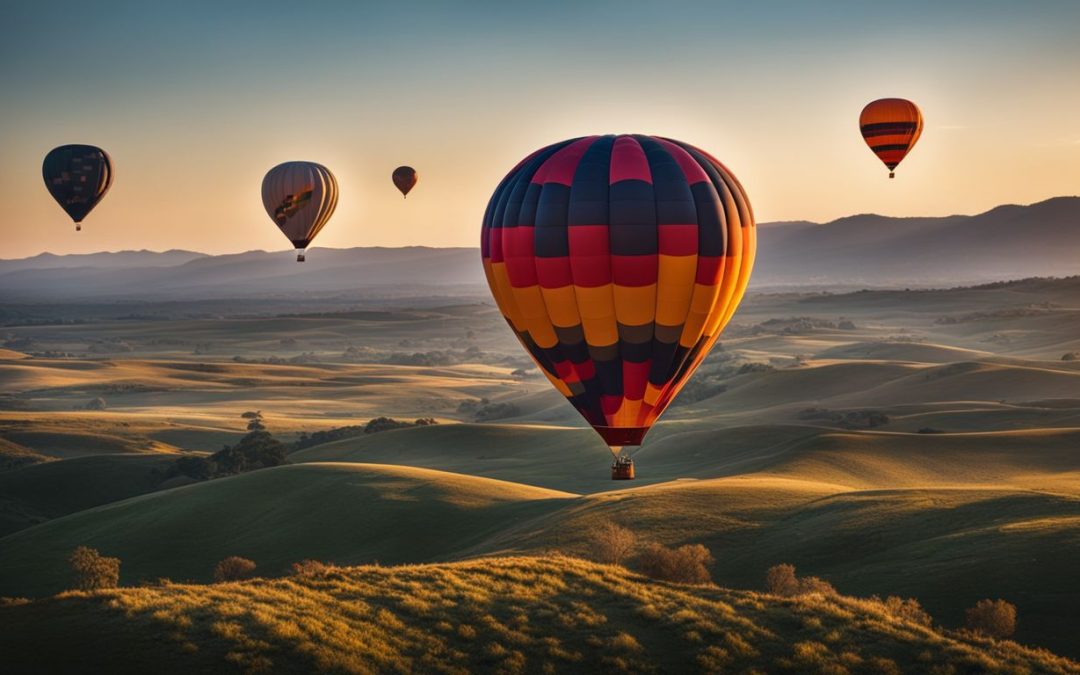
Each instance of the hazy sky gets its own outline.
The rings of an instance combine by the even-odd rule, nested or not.
[[[137,248],[186,248],[216,253],[289,247],[261,207],[259,188],[264,171],[283,160],[318,160],[336,173],[341,189],[339,208],[315,245],[476,245],[482,212],[497,182],[520,158],[540,146],[577,135],[620,132],[664,134],[701,146],[723,160],[743,180],[759,220],[826,219],[862,212],[920,216],[978,212],[1001,203],[1027,203],[1080,190],[1080,2],[673,2],[408,2],[120,2],[13,2],[5,6],[0,45],[0,200],[4,205],[2,257]],[[56,144],[99,144],[112,155],[116,174],[112,189],[78,233],[41,184],[41,159]],[[927,129],[892,181],[857,133],[857,115],[866,101],[883,96],[909,97],[923,108]],[[389,180],[398,164],[413,164],[421,174],[421,182],[405,202]]]

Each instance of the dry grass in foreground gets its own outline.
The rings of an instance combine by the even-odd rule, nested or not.
[[[881,602],[815,594],[789,598],[753,592],[653,582],[624,569],[563,557],[513,557],[417,566],[332,568],[300,566],[301,575],[203,586],[173,584],[90,592],[69,592],[45,600],[0,605],[0,648],[8,672],[65,672],[101,669],[110,672],[312,672],[622,672],[1025,673],[1080,673],[1080,665],[1042,650],[956,633],[943,633],[892,615]]]

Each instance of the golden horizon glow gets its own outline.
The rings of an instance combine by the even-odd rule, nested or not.
[[[268,47],[247,58],[228,35],[199,52],[162,53],[141,71],[136,48],[111,48],[127,60],[88,83],[24,63],[0,67],[0,84],[21,94],[0,103],[5,152],[0,168],[0,199],[5,205],[5,257],[126,249],[187,249],[213,253],[289,247],[261,207],[259,188],[264,172],[284,160],[312,160],[330,167],[342,188],[338,209],[313,246],[476,246],[486,201],[503,175],[528,152],[561,139],[596,133],[634,132],[671,136],[706,149],[730,167],[745,186],[759,222],[790,220],[824,221],[865,211],[894,216],[944,216],[1080,193],[1080,138],[1074,128],[1080,90],[1067,84],[1080,69],[1080,49],[1066,39],[1076,7],[1055,4],[1057,32],[1052,11],[1019,23],[999,6],[986,7],[984,24],[951,17],[920,35],[907,35],[902,50],[885,50],[862,30],[876,15],[843,31],[826,22],[805,35],[769,16],[732,14],[747,25],[748,38],[712,44],[700,39],[723,31],[695,26],[685,29],[699,39],[644,41],[652,19],[641,11],[625,18],[627,35],[601,35],[600,52],[574,42],[588,32],[579,27],[554,43],[545,33],[562,24],[557,11],[536,26],[514,29],[458,26],[459,35],[430,24],[431,43],[398,62],[333,32],[307,61],[293,62]],[[115,172],[114,186],[78,232],[41,185],[40,160],[54,146],[72,142],[100,145],[112,155]],[[927,123],[922,137],[892,180],[858,135],[857,116],[865,102],[885,95],[909,98],[921,106]],[[421,181],[404,200],[389,176],[402,163],[417,167]],[[49,23],[27,16],[28,35],[48,35]],[[910,24],[900,23],[879,39],[904,32]],[[326,68],[317,78],[309,73],[321,58]],[[17,44],[4,47],[3,57],[17,55]],[[173,30],[148,20],[159,33]],[[836,10],[826,19],[843,23]]]

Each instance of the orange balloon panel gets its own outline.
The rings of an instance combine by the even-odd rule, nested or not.
[[[481,242],[484,270],[497,304],[517,336],[547,377],[611,446],[638,445],[701,362],[738,306],[750,277],[756,241],[753,215],[743,188],[727,168],[710,155],[684,142],[638,134],[576,138],[543,148],[520,162],[496,189],[485,214]]]
[[[922,132],[923,122],[921,111],[914,103],[905,99],[887,98],[874,101],[865,106],[860,116],[860,131],[868,146],[890,170],[890,175],[917,142]]]

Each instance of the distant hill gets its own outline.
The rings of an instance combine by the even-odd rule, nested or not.
[[[759,248],[753,283],[756,288],[784,286],[886,286],[919,287],[975,283],[1035,276],[1066,276],[1080,273],[1080,197],[1060,197],[1027,206],[1005,205],[975,216],[896,218],[870,214],[850,216],[822,224],[803,222],[766,223],[759,226]],[[433,288],[445,294],[483,293],[484,280],[476,248],[377,248],[311,249],[306,264],[298,265],[289,251],[258,251],[212,256],[186,251],[131,251],[62,256],[46,254],[19,260],[0,260],[0,301],[40,301],[90,299],[202,299],[312,295],[372,292],[405,297],[431,293]]]
[[[870,214],[854,215],[822,224],[803,222],[764,224],[759,228],[759,253],[754,274],[756,285],[813,284],[856,284],[918,287],[934,284],[970,283],[1038,276],[1070,276],[1080,272],[1080,197],[1059,197],[1027,206],[1004,205],[974,216],[896,218]]]
[[[0,275],[20,270],[29,269],[103,268],[113,269],[149,267],[165,267],[181,265],[192,260],[209,257],[205,254],[191,251],[173,249],[162,252],[143,250],[130,250],[114,252],[101,252],[89,254],[78,254],[60,255],[45,253],[22,259],[0,260]]]
[[[410,295],[410,289],[442,288],[465,285],[480,291],[484,282],[478,250],[469,248],[402,247],[393,248],[309,249],[306,263],[298,265],[291,251],[268,252],[259,251],[213,256],[194,254],[187,258],[175,258],[171,253],[147,254],[146,265],[112,265],[110,256],[127,254],[100,253],[100,263],[59,266],[50,258],[43,267],[26,263],[37,258],[15,261],[0,261],[0,300],[68,300],[87,298],[146,299],[203,299],[337,293],[372,288],[381,289],[384,293]]]

